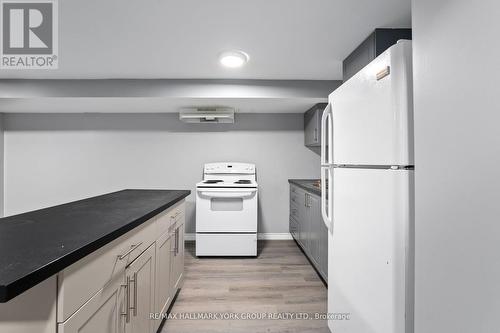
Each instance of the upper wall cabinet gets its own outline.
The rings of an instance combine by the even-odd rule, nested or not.
[[[327,105],[327,103],[319,103],[314,106],[310,109],[304,114],[304,142],[305,146],[312,147],[316,147],[320,146],[321,142],[321,119],[323,112]]]
[[[364,40],[343,62],[343,81],[346,81],[388,48],[396,43],[399,39],[412,39],[412,33],[411,29],[389,29],[383,28],[381,29],[377,29]]]

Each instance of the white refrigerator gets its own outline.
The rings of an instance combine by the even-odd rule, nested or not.
[[[323,219],[329,230],[328,249],[328,326],[333,333],[413,333],[414,219],[414,194],[413,118],[411,42],[404,40],[391,47],[332,93],[322,118],[322,148],[321,155],[322,213]]]

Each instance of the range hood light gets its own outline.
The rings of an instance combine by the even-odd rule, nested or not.
[[[179,113],[179,119],[184,122],[191,123],[234,123],[234,109],[232,108],[220,107],[208,108],[182,108]]]

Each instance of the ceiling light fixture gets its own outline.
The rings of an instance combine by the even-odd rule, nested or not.
[[[244,52],[240,51],[228,51],[222,53],[219,58],[220,63],[224,66],[230,68],[237,68],[243,66],[249,60],[249,56]]]

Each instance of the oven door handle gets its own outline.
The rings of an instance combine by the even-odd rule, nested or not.
[[[257,189],[241,190],[236,191],[218,190],[205,190],[197,189],[198,193],[202,196],[212,198],[245,198],[253,196],[257,191]]]

